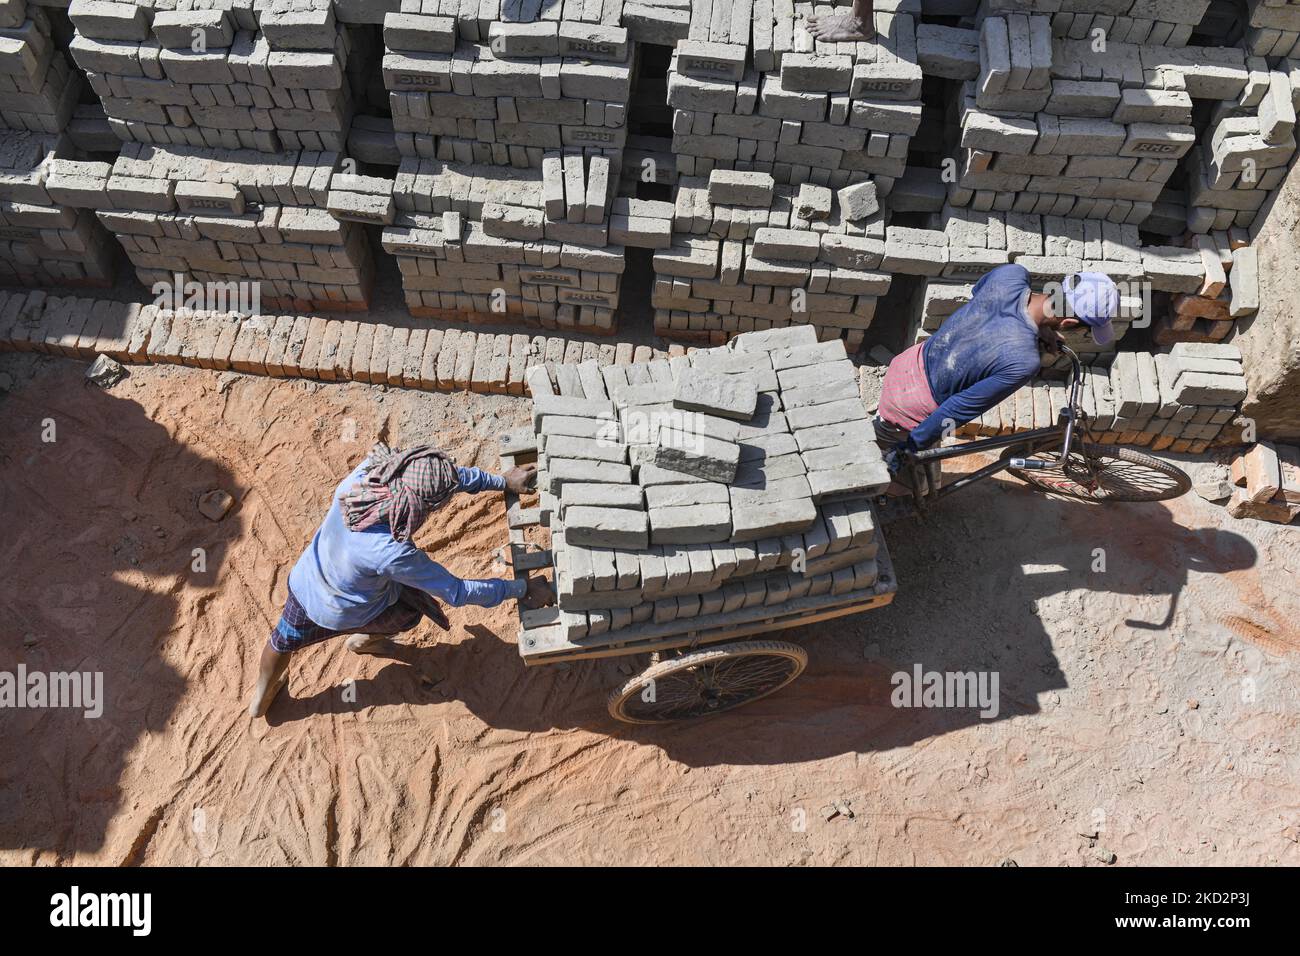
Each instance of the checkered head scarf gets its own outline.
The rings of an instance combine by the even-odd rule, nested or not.
[[[362,531],[382,521],[387,521],[393,538],[398,541],[410,541],[430,513],[440,508],[460,486],[459,474],[454,464],[442,451],[431,445],[421,445],[407,451],[391,449],[381,441],[375,445],[369,458],[370,464],[362,480],[341,498],[343,517],[350,531]]]

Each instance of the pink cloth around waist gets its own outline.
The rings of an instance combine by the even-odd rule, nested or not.
[[[884,420],[910,432],[933,413],[938,407],[928,382],[923,361],[923,348],[926,342],[921,342],[901,353],[892,361],[887,371],[878,408],[878,415]]]

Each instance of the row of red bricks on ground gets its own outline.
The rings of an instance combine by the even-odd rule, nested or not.
[[[633,364],[685,353],[683,346],[673,345],[667,351],[629,343],[600,343],[563,337],[383,324],[354,319],[301,315],[243,317],[233,313],[175,312],[148,305],[78,297],[60,297],[38,292],[0,292],[0,348],[63,355],[91,360],[101,353],[124,363],[162,363],[274,376],[362,382],[432,390],[457,390],[526,395],[525,375],[529,367],[594,360],[600,364]]]

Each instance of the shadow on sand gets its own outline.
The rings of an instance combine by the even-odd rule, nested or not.
[[[1067,685],[1038,607],[1046,599],[1077,590],[1085,602],[1089,591],[1146,597],[1166,595],[1169,609],[1154,620],[1128,620],[1130,628],[1167,630],[1190,572],[1222,573],[1253,566],[1257,552],[1245,538],[1231,532],[1180,528],[1165,505],[1096,505],[1045,496],[1005,480],[974,486],[926,521],[908,520],[886,531],[901,588],[892,606],[848,618],[768,636],[807,644],[812,660],[803,677],[777,695],[717,718],[659,727],[634,727],[617,722],[604,711],[605,694],[646,662],[645,656],[525,669],[510,635],[499,635],[480,625],[468,626],[469,639],[455,645],[399,646],[390,654],[393,663],[357,685],[358,706],[343,703],[334,687],[304,699],[281,699],[269,718],[276,724],[309,715],[458,698],[489,726],[528,732],[579,727],[662,748],[674,759],[695,767],[730,763],[781,764],[902,747],[985,721],[976,708],[900,709],[891,705],[892,675],[920,664],[925,671],[998,672],[998,721],[1039,711],[1039,696]],[[517,673],[513,681],[479,679],[485,668]]]
[[[4,359],[19,383],[0,399],[0,507],[6,522],[4,545],[5,588],[0,593],[0,670],[13,673],[20,662],[30,671],[103,673],[103,714],[95,720],[74,709],[0,710],[0,849],[32,849],[32,860],[43,862],[41,851],[54,851],[59,857],[102,849],[110,822],[123,810],[122,776],[127,754],[168,728],[187,681],[160,654],[165,637],[179,626],[176,594],[182,585],[214,588],[228,544],[242,532],[238,506],[216,525],[200,515],[195,503],[209,489],[224,488],[240,500],[243,491],[223,464],[198,456],[149,417],[123,384],[108,392],[83,381],[85,364],[58,360],[29,376],[42,360],[28,356]],[[149,579],[172,584],[169,593],[143,589]],[[196,549],[202,549],[202,570],[196,570]],[[132,863],[133,850],[115,863]]]

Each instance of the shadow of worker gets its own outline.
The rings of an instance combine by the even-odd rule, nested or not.
[[[201,516],[195,505],[202,494],[220,487],[239,500],[243,495],[228,468],[179,442],[134,399],[129,380],[106,391],[84,381],[84,363],[19,358],[18,385],[0,398],[0,508],[6,516],[6,587],[0,595],[0,608],[7,619],[0,638],[0,672],[89,673],[88,694],[99,697],[89,718],[86,707],[0,709],[0,850],[29,850],[29,863],[61,861],[102,850],[115,817],[140,830],[132,839],[113,842],[122,852],[93,862],[134,863],[162,812],[126,804],[123,787],[128,753],[142,746],[150,735],[168,731],[187,681],[168,660],[167,643],[190,636],[181,629],[179,592],[214,587],[222,559],[242,525],[237,506],[218,524]]]
[[[1052,637],[1073,630],[1085,617],[1082,604],[1091,592],[1178,600],[1192,571],[1229,572],[1254,565],[1257,552],[1246,539],[1231,532],[1182,528],[1166,505],[1097,505],[1035,493],[1010,480],[973,485],[926,521],[910,520],[888,526],[886,533],[900,589],[893,603],[883,609],[765,636],[805,644],[811,653],[808,670],[779,694],[710,720],[704,733],[699,722],[626,730],[628,738],[663,748],[672,757],[694,767],[727,764],[777,764],[909,747],[952,731],[1040,712],[1040,696],[1067,687]],[[963,705],[925,706],[913,687],[917,674],[967,674],[997,685],[992,707],[982,707],[977,695]]]

